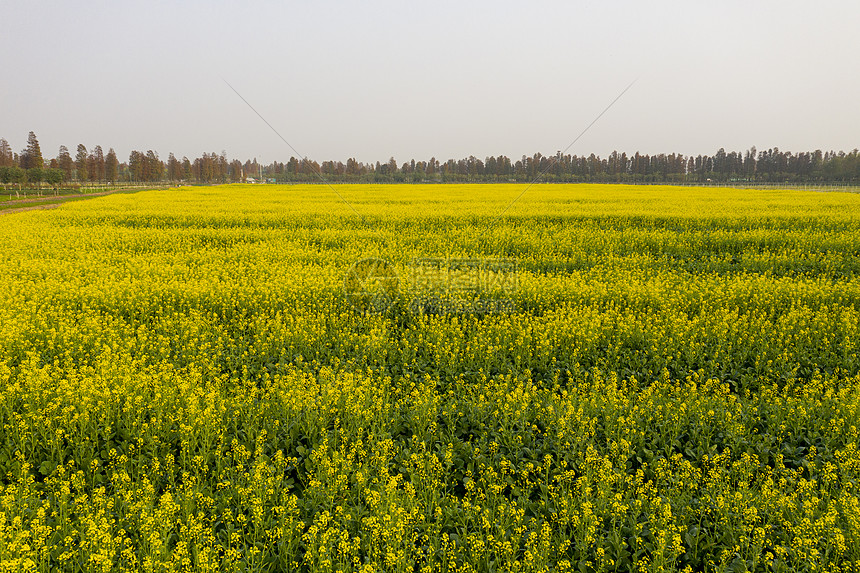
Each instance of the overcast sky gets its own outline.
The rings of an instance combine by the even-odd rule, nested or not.
[[[122,160],[135,148],[192,157],[224,150],[232,158],[286,161],[293,153],[223,81],[231,83],[301,154],[316,159],[398,160],[497,155],[551,154],[566,147],[632,80],[639,80],[568,152],[576,154],[620,151],[702,153],[778,146],[781,150],[850,150],[860,146],[860,32],[860,2],[721,1],[701,2],[549,2],[462,1],[274,2],[52,2],[0,0],[0,132],[17,152],[25,146],[28,131],[37,133],[45,157],[55,157],[59,144],[114,147]]]

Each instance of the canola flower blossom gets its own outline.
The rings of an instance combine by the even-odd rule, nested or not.
[[[0,219],[0,425],[0,571],[422,571],[860,571],[860,232],[860,195],[831,193],[597,185],[536,185],[502,217],[497,216],[522,189],[516,185],[340,186],[363,220],[323,186],[252,186],[232,185],[119,194]],[[344,275],[356,260],[384,259],[404,278],[415,259],[516,259],[517,285],[509,312],[414,312],[406,288],[377,313],[357,313],[344,292]]]

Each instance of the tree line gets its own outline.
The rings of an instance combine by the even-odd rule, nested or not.
[[[206,153],[192,160],[169,153],[166,162],[153,150],[131,152],[127,161],[120,161],[112,147],[105,153],[99,144],[88,150],[84,144],[78,144],[74,155],[62,144],[55,158],[44,160],[36,135],[30,131],[26,148],[19,153],[13,152],[6,139],[0,138],[0,183],[41,186],[43,182],[55,187],[63,184],[141,182],[164,182],[197,184],[239,182],[251,179],[279,182],[317,182],[323,179],[330,182],[380,183],[393,182],[526,182],[538,179],[550,182],[612,182],[629,183],[646,182],[689,183],[718,182],[806,183],[860,183],[860,154],[857,149],[847,153],[842,151],[785,152],[775,148],[759,151],[754,146],[745,152],[718,150],[714,155],[646,154],[613,151],[609,156],[556,154],[548,156],[538,153],[513,160],[503,155],[481,159],[472,156],[461,159],[398,162],[392,157],[386,162],[364,163],[351,158],[346,161],[318,161],[292,157],[287,161],[261,165],[255,160],[229,160],[225,153]]]

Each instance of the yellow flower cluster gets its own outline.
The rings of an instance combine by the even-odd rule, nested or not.
[[[325,186],[232,186],[125,193],[5,217],[0,228],[0,430],[0,571],[357,571],[362,573],[420,571],[860,571],[860,196],[850,194],[597,185],[536,185],[500,217],[523,189],[517,185],[340,186],[339,192],[361,217]],[[518,289],[509,293],[514,312],[422,313],[409,309],[408,267],[414,258],[517,259]],[[344,294],[343,277],[354,261],[370,257],[388,260],[402,280],[389,307],[377,315],[357,312]]]

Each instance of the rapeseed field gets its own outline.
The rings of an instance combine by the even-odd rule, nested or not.
[[[860,194],[593,185],[535,185],[517,201],[522,185],[337,186],[340,197],[326,186],[234,185],[119,194],[0,218],[0,571],[345,571],[370,572],[493,571],[860,571]],[[427,260],[448,273],[451,261],[506,262],[505,306],[415,306],[415,260]],[[356,303],[348,273],[364,260],[381,261],[386,295],[368,307]]]

